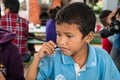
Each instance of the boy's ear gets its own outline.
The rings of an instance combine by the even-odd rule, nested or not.
[[[86,43],[89,43],[93,40],[94,36],[94,32],[91,31],[85,38]]]

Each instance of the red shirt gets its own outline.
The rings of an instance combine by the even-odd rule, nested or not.
[[[28,51],[27,41],[28,37],[28,21],[26,19],[22,18],[17,14],[13,13],[10,13],[4,16],[2,16],[0,23],[0,28],[11,31],[16,33],[16,37],[13,41],[13,43],[15,43],[18,47],[21,54],[27,53]]]
[[[112,48],[112,44],[110,42],[107,38],[102,38],[102,48],[104,49],[110,54]]]

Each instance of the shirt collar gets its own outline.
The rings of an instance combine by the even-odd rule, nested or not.
[[[88,44],[88,48],[89,52],[88,54],[88,58],[85,65],[87,66],[85,67],[95,67],[96,65],[96,56],[94,48]],[[67,56],[63,54],[62,55],[62,62],[65,64],[74,64],[75,63],[71,56]]]
[[[62,55],[62,62],[65,64],[74,64],[74,61],[71,56],[67,56],[63,54]]]
[[[86,63],[86,67],[95,67],[97,63],[96,58],[96,53],[94,49],[94,47],[93,47],[88,44],[88,51],[89,49],[88,53],[89,51],[88,56]]]

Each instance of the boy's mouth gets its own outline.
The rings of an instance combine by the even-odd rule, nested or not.
[[[68,49],[64,47],[59,47],[62,52],[66,52]]]

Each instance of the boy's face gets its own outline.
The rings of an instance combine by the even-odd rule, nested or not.
[[[57,44],[59,48],[60,48],[63,53],[64,54],[70,56],[77,53],[80,53],[86,50],[87,49],[83,49],[86,48],[88,42],[92,41],[85,38],[87,37],[82,38],[83,35],[82,34],[79,30],[77,25],[76,24],[72,24],[70,25],[66,23],[62,23],[64,24],[56,25],[57,39]]]

